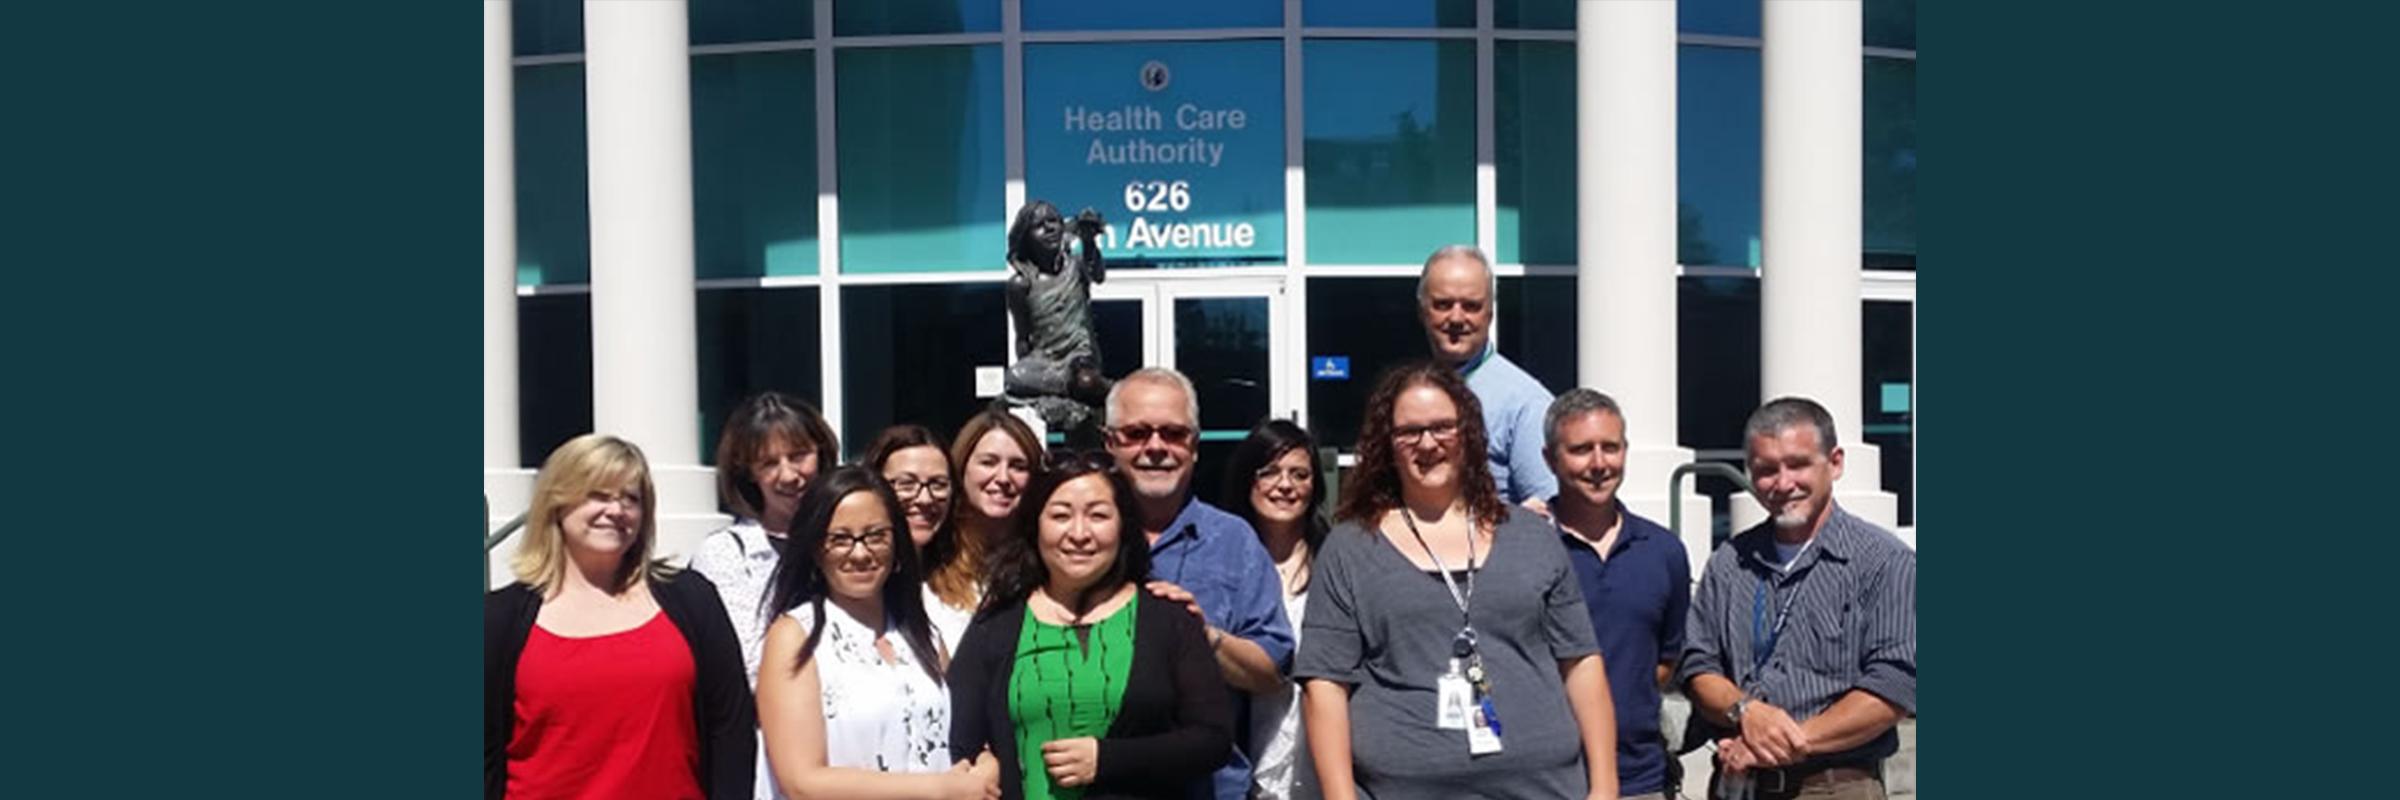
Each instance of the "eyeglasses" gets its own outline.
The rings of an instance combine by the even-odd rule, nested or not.
[[[823,548],[826,553],[836,555],[849,553],[854,548],[862,544],[866,546],[870,552],[879,552],[889,550],[894,542],[892,531],[888,528],[874,530],[861,534],[852,534],[836,532],[829,533],[824,540]]]
[[[1195,432],[1191,427],[1176,425],[1157,426],[1141,425],[1128,425],[1115,428],[1110,432],[1120,446],[1130,446],[1143,444],[1155,435],[1165,444],[1171,446],[1180,446],[1190,442]]]
[[[949,496],[952,487],[948,478],[933,478],[921,480],[906,474],[887,479],[888,484],[898,498],[904,500],[914,497],[921,489],[937,499]]]
[[[1459,431],[1459,424],[1455,419],[1426,425],[1401,426],[1394,429],[1392,436],[1395,445],[1404,446],[1415,446],[1420,444],[1425,436],[1430,435],[1436,443],[1449,443],[1457,438]]]
[[[1254,472],[1254,483],[1272,485],[1280,478],[1285,479],[1296,486],[1307,486],[1313,478],[1313,473],[1305,468],[1281,469],[1271,464]]]

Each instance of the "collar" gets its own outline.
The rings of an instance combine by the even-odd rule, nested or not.
[[[1618,517],[1618,536],[1611,548],[1612,552],[1625,549],[1633,542],[1653,535],[1649,525],[1642,524],[1644,520],[1634,514],[1626,507],[1621,498],[1611,498]],[[1589,541],[1576,533],[1568,532],[1554,517],[1551,521],[1555,531],[1562,537],[1574,540],[1589,548]],[[1560,495],[1554,495],[1547,499],[1551,507],[1557,508]]]
[[[1462,377],[1471,375],[1496,354],[1496,346],[1487,338],[1486,346],[1477,354],[1460,365],[1458,370]]]
[[[1201,516],[1205,513],[1203,509],[1206,504],[1198,499],[1196,492],[1187,492],[1183,505],[1177,514],[1162,531],[1157,540],[1151,543],[1151,548],[1154,553],[1166,547],[1175,540],[1188,536],[1197,540]]]
[[[745,556],[756,555],[763,552],[770,554],[774,552],[768,536],[760,522],[754,519],[743,518],[738,520],[728,528],[741,548]]]
[[[1854,527],[1859,521],[1840,507],[1838,501],[1829,504],[1827,519],[1806,547],[1784,573],[1796,573],[1803,566],[1825,558],[1847,562],[1854,548]],[[1742,550],[1744,556],[1757,562],[1762,569],[1774,570],[1773,562],[1765,556],[1775,545],[1771,520],[1758,526],[1762,534],[1753,546]]]

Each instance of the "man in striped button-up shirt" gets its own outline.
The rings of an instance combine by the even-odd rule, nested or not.
[[[1771,515],[1770,520],[1737,535],[1712,554],[1693,600],[1677,680],[1696,707],[1695,721],[1716,728],[1720,782],[1738,774],[1763,798],[1794,797],[1805,786],[1836,798],[1882,798],[1880,763],[1898,749],[1895,725],[1915,710],[1915,554],[1892,534],[1838,508],[1830,495],[1844,458],[1830,416],[1822,406],[1802,398],[1780,398],[1760,407],[1745,427],[1746,452],[1755,495]]]

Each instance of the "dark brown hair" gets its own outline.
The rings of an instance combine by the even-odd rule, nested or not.
[[[755,520],[763,516],[764,500],[762,489],[751,479],[751,467],[761,452],[778,439],[790,441],[793,447],[816,451],[820,473],[828,472],[840,461],[838,438],[814,406],[780,391],[766,391],[745,400],[730,414],[721,431],[715,453],[718,489],[722,502],[737,516]]]
[[[1113,457],[1102,451],[1089,452],[1052,454],[1050,468],[1036,473],[1022,499],[1008,538],[993,553],[993,580],[976,617],[978,621],[1004,605],[1024,600],[1050,580],[1049,570],[1039,551],[1041,508],[1065,484],[1084,477],[1099,476],[1110,486],[1118,516],[1119,540],[1110,568],[1074,602],[1078,610],[1091,598],[1102,596],[1124,585],[1149,580],[1151,553],[1131,484],[1117,468]]]
[[[1394,451],[1392,418],[1398,397],[1411,388],[1428,385],[1445,393],[1458,413],[1459,491],[1470,517],[1482,525],[1497,526],[1508,512],[1495,487],[1486,454],[1488,445],[1480,403],[1455,369],[1430,361],[1413,361],[1385,371],[1369,397],[1358,436],[1356,467],[1345,476],[1336,520],[1354,522],[1373,531],[1384,513],[1402,505],[1397,458]]]
[[[952,568],[964,560],[955,516],[960,494],[958,469],[949,462],[947,453],[943,453],[945,476],[954,488],[945,501],[949,510],[944,514],[942,523],[920,554],[927,575],[926,583],[943,602],[958,608],[972,608],[976,599],[978,575],[970,568]],[[945,444],[926,427],[910,424],[887,427],[868,447],[865,464],[880,477],[889,458],[898,452],[916,447],[932,447],[942,453]]]
[[[840,501],[860,491],[876,496],[885,507],[886,522],[893,530],[890,568],[881,590],[885,611],[898,620],[902,636],[926,673],[939,685],[945,679],[919,589],[924,573],[897,499],[879,476],[856,464],[828,470],[805,489],[793,523],[789,548],[770,578],[770,591],[764,599],[770,617],[782,615],[802,605],[812,606],[814,623],[795,660],[795,674],[809,662],[827,626],[825,605],[831,590],[824,576],[824,548],[831,520]]]

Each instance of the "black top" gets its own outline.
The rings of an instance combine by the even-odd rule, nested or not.
[[[652,596],[689,645],[695,666],[694,708],[699,757],[698,784],[709,800],[748,800],[753,796],[756,758],[755,710],[739,642],[713,584],[696,572],[680,571],[670,580],[650,582]],[[484,679],[484,763],[486,800],[499,800],[505,796],[507,780],[507,747],[514,728],[513,706],[517,664],[541,608],[541,598],[526,584],[515,583],[487,594]]]
[[[1134,602],[1138,604],[1130,672],[1118,715],[1098,745],[1098,771],[1084,798],[1184,798],[1227,761],[1232,743],[1229,697],[1201,623],[1182,605],[1162,601],[1137,587]],[[1022,798],[1023,780],[1006,698],[1025,615],[1025,602],[1018,599],[976,620],[965,632],[948,674],[952,705],[950,751],[954,759],[967,760],[988,746],[999,760],[1003,798]]]

